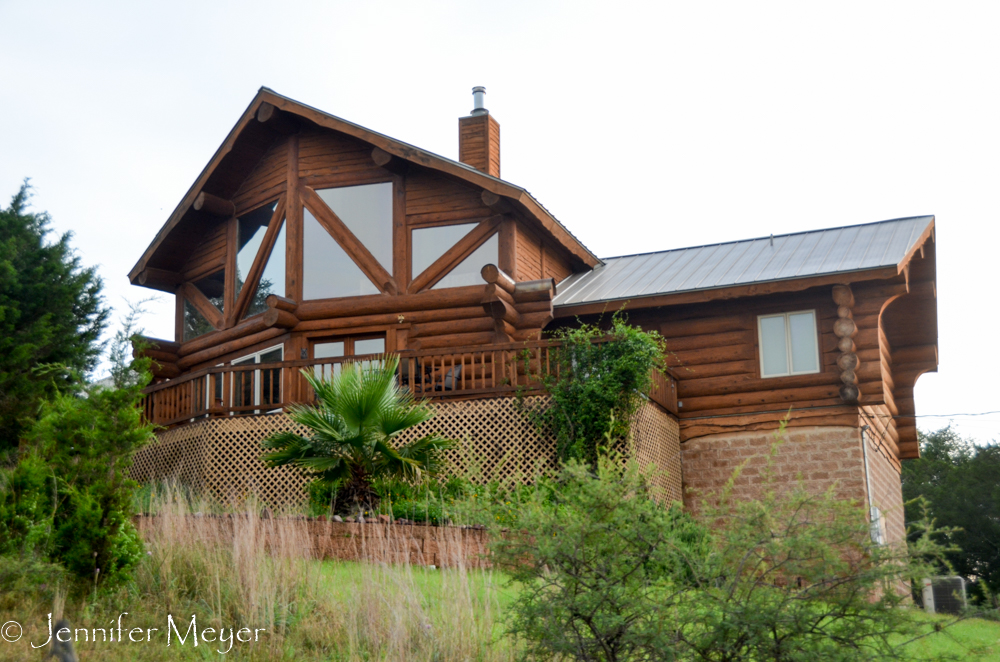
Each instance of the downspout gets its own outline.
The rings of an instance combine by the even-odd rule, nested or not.
[[[865,424],[860,431],[865,475],[866,491],[869,508],[870,534],[872,541],[878,544],[882,544],[881,535],[880,512],[876,514],[877,510],[872,501],[872,492],[870,468],[867,453],[867,440],[866,436],[870,426]]]

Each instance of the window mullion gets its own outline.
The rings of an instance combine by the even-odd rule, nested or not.
[[[788,375],[791,376],[794,372],[792,346],[792,337],[791,333],[790,316],[786,312],[783,316],[785,324],[786,334],[786,351],[788,370]]]

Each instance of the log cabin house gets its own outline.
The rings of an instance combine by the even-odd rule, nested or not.
[[[663,487],[693,507],[698,493],[719,488],[741,462],[747,462],[735,489],[754,491],[776,428],[788,416],[787,438],[775,460],[780,475],[822,490],[835,482],[843,495],[869,505],[874,537],[900,541],[903,529],[899,473],[901,461],[918,456],[913,390],[919,375],[937,368],[934,217],[917,217],[600,260],[525,190],[500,178],[500,126],[483,106],[483,89],[474,88],[475,110],[459,120],[459,161],[439,156],[261,89],[128,276],[132,283],[176,295],[175,339],[152,339],[147,354],[159,362],[144,405],[147,418],[162,426],[158,443],[140,452],[133,473],[141,480],[173,475],[217,491],[254,489],[272,501],[301,498],[301,477],[283,470],[263,470],[258,461],[260,438],[289,424],[281,408],[312,397],[300,369],[331,375],[343,361],[389,352],[400,354],[400,383],[438,403],[437,429],[468,442],[466,458],[493,475],[550,463],[554,444],[516,412],[516,392],[542,407],[546,397],[530,374],[547,369],[552,343],[543,332],[625,309],[632,323],[664,334],[671,352],[669,374],[659,374],[634,427],[638,456],[667,470]]]

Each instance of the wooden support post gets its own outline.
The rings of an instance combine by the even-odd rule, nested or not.
[[[510,217],[506,215],[504,219],[501,223],[498,233],[498,257],[499,267],[507,273],[512,275],[515,280],[517,276],[516,245],[517,247],[517,223]]]
[[[302,300],[303,259],[303,217],[299,186],[299,135],[290,135],[287,142],[286,195],[286,211],[285,215],[286,233],[286,274],[285,293],[295,301]]]

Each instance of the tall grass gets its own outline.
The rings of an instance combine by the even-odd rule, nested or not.
[[[254,642],[234,643],[228,657],[249,660],[479,660],[492,662],[512,659],[515,655],[508,641],[501,637],[497,619],[504,596],[493,571],[467,568],[457,546],[441,545],[448,554],[448,569],[431,569],[419,565],[317,560],[308,528],[311,523],[300,517],[262,517],[260,505],[251,499],[231,511],[168,486],[156,493],[146,509],[157,514],[141,520],[147,553],[128,584],[112,590],[99,587],[76,587],[54,618],[64,615],[74,628],[105,628],[124,611],[123,628],[160,628],[148,643],[76,641],[75,646],[81,660],[152,660],[203,659],[217,656],[218,643],[166,644],[167,615],[171,613],[182,635],[195,614],[199,628],[265,629]],[[27,643],[46,641],[46,614],[53,611],[53,597],[63,598],[66,590],[43,585],[44,590],[23,591],[18,598],[0,600],[0,622],[16,620],[25,626],[25,637],[17,643],[0,642],[0,660],[32,659],[39,656]],[[398,550],[386,536],[364,536],[361,542],[371,556],[398,559]]]

